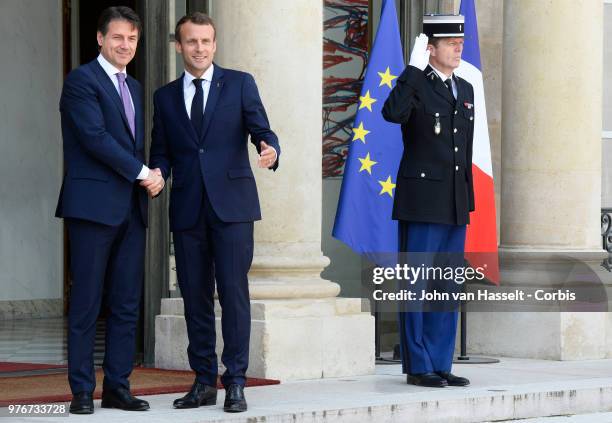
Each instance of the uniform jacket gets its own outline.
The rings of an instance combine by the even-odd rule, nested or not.
[[[472,170],[472,153],[474,122],[474,97],[472,85],[461,78],[454,76],[457,89],[456,102],[444,83],[429,65],[424,71],[412,66],[407,66],[384,104],[382,115],[388,121],[401,124],[404,149],[397,177],[392,219],[410,221],[462,225],[469,223],[469,212],[474,210],[474,200]]]

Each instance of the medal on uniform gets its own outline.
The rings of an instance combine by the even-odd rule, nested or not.
[[[436,117],[435,120],[434,129],[434,133],[437,135],[439,135],[441,131],[441,126],[439,117]]]

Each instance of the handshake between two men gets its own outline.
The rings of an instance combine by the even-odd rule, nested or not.
[[[71,71],[64,83],[60,105],[66,171],[55,216],[65,219],[70,240],[71,304],[68,329],[68,378],[73,396],[69,409],[72,414],[92,414],[94,410],[93,393],[97,382],[93,362],[95,323],[103,300],[108,309],[102,400],[101,407],[137,411],[150,409],[149,403],[132,395],[129,382],[135,356],[135,337],[143,288],[148,204],[145,192],[153,199],[165,189],[165,180],[172,174],[174,178],[169,204],[168,220],[174,243],[178,274],[190,276],[177,279],[183,296],[190,348],[186,351],[196,379],[188,394],[173,401],[173,407],[183,409],[217,404],[218,362],[215,350],[215,315],[213,293],[217,288],[223,313],[221,326],[233,328],[229,337],[224,331],[222,360],[226,370],[220,379],[226,391],[223,409],[228,413],[248,410],[243,390],[248,366],[251,321],[248,282],[254,247],[254,222],[262,219],[258,195],[249,159],[247,133],[258,152],[257,166],[276,171],[281,150],[278,138],[271,128],[253,76],[243,71],[223,68],[213,62],[216,45],[214,21],[200,11],[181,17],[175,28],[175,51],[183,57],[184,71],[177,79],[157,89],[153,95],[153,119],[148,166],[145,157],[144,90],[125,70],[135,55],[142,26],[139,16],[127,6],[112,6],[101,12],[96,40],[101,54],[94,60]],[[135,196],[132,188],[136,182],[140,185]]]
[[[165,181],[160,168],[150,169],[147,178],[141,181],[140,185],[147,190],[147,192],[150,198],[154,198],[161,192],[165,185]],[[260,141],[260,153],[258,157],[258,168],[268,168],[276,162],[277,154],[274,148],[270,147],[264,141]]]

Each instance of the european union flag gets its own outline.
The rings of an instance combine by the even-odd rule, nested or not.
[[[368,63],[353,130],[354,135],[350,144],[332,236],[342,241],[359,254],[372,254],[397,251],[398,243],[398,235],[397,222],[392,220],[392,210],[397,171],[403,150],[401,130],[400,126],[384,120],[381,113],[382,107],[404,66],[398,23],[394,0],[384,0],[380,21]]]

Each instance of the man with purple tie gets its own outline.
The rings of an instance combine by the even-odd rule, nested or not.
[[[145,166],[144,147],[143,93],[139,83],[126,74],[126,66],[134,57],[141,30],[140,20],[134,11],[126,7],[111,7],[103,11],[99,19],[97,37],[100,54],[96,59],[72,71],[65,80],[60,101],[65,173],[55,216],[66,219],[70,244],[70,268],[72,279],[70,298],[68,339],[68,377],[73,397],[69,412],[77,414],[93,414],[93,392],[96,386],[93,359],[96,322],[103,299],[108,309],[106,332],[102,407],[129,410],[147,410],[150,404],[131,395],[128,378],[132,370],[135,350],[135,338],[144,274],[145,229],[147,222],[147,191],[154,193],[163,187],[164,182],[157,172]]]

